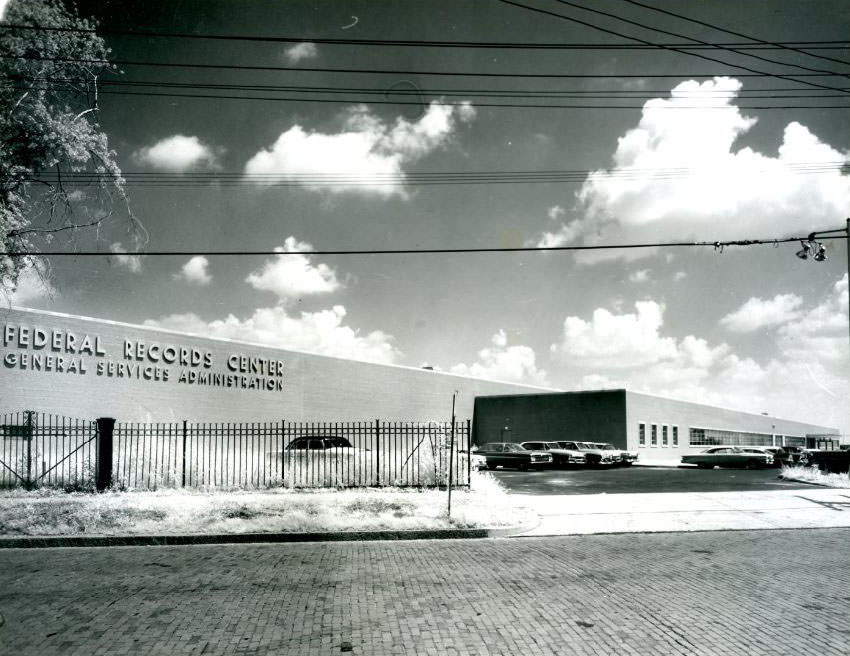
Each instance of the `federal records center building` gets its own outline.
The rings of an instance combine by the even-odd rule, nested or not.
[[[447,421],[451,416],[452,395],[457,392],[456,416],[472,419],[474,441],[578,440],[611,443],[617,447],[638,450],[643,459],[678,461],[680,456],[715,444],[754,445],[810,444],[820,436],[838,434],[835,428],[664,398],[620,389],[572,392],[481,379],[404,366],[377,364],[52,312],[14,308],[0,310],[2,375],[0,382],[0,413],[28,410],[89,419],[107,416],[123,421],[245,422],[250,421],[364,421],[377,419],[414,422]]]

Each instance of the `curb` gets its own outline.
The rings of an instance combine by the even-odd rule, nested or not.
[[[0,549],[11,548],[103,547],[130,546],[170,546],[220,544],[247,544],[360,541],[471,539],[506,536],[530,530],[524,526],[503,528],[382,531],[323,532],[301,533],[262,533],[135,536],[34,536],[14,538],[0,538]]]

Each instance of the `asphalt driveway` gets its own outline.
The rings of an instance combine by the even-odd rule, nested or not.
[[[778,469],[749,470],[727,469],[704,470],[687,467],[654,467],[635,466],[627,468],[551,470],[524,472],[500,469],[491,473],[513,493],[550,495],[557,494],[571,495],[607,493],[611,494],[705,492],[782,490],[795,489],[811,489],[810,485],[785,481],[778,478]]]

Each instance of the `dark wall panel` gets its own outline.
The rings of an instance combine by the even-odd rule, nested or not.
[[[624,389],[609,391],[556,393],[540,394],[480,397],[476,399],[473,422],[474,441],[479,444],[491,441],[521,442],[531,440],[555,441],[568,439],[573,440],[608,442],[619,448],[626,448],[626,410]]]

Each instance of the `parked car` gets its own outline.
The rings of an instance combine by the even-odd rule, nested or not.
[[[535,451],[529,450],[516,443],[503,443],[487,443],[481,446],[476,452],[486,458],[486,465],[488,469],[494,469],[499,466],[516,468],[525,471],[531,468],[541,469],[551,465],[553,461],[552,455],[546,451]]]
[[[479,452],[478,447],[473,446],[469,456],[471,469],[478,470],[486,469],[487,467],[486,457]],[[466,450],[459,450],[462,459],[466,454]]]
[[[598,448],[587,442],[567,441],[558,441],[559,446],[565,449],[579,451],[585,455],[586,463],[591,466],[613,466],[617,462],[612,451],[603,450]]]
[[[778,468],[782,466],[783,462],[788,456],[786,452],[783,447],[763,447],[764,451],[770,453],[773,457],[773,466]]]
[[[635,451],[631,451],[618,449],[609,443],[592,443],[593,446],[603,451],[609,451],[613,453],[617,463],[626,466],[631,466],[634,462],[638,460],[639,454]]]
[[[298,437],[293,440],[285,447],[284,452],[295,454],[309,452],[318,454],[320,452],[325,455],[338,455],[349,456],[360,451],[368,451],[368,449],[360,449],[355,447],[344,437],[332,435],[307,435]]]
[[[742,467],[748,469],[773,466],[773,456],[762,448],[748,447],[738,447],[720,446],[707,449],[697,454],[691,454],[682,456],[681,462],[685,464],[695,464],[700,468],[710,469],[715,466],[724,467]]]
[[[553,465],[557,467],[563,467],[571,465],[582,465],[586,463],[586,456],[580,451],[562,448],[557,442],[551,442],[531,441],[520,444],[525,448],[530,450],[547,451],[552,455],[553,461]]]

